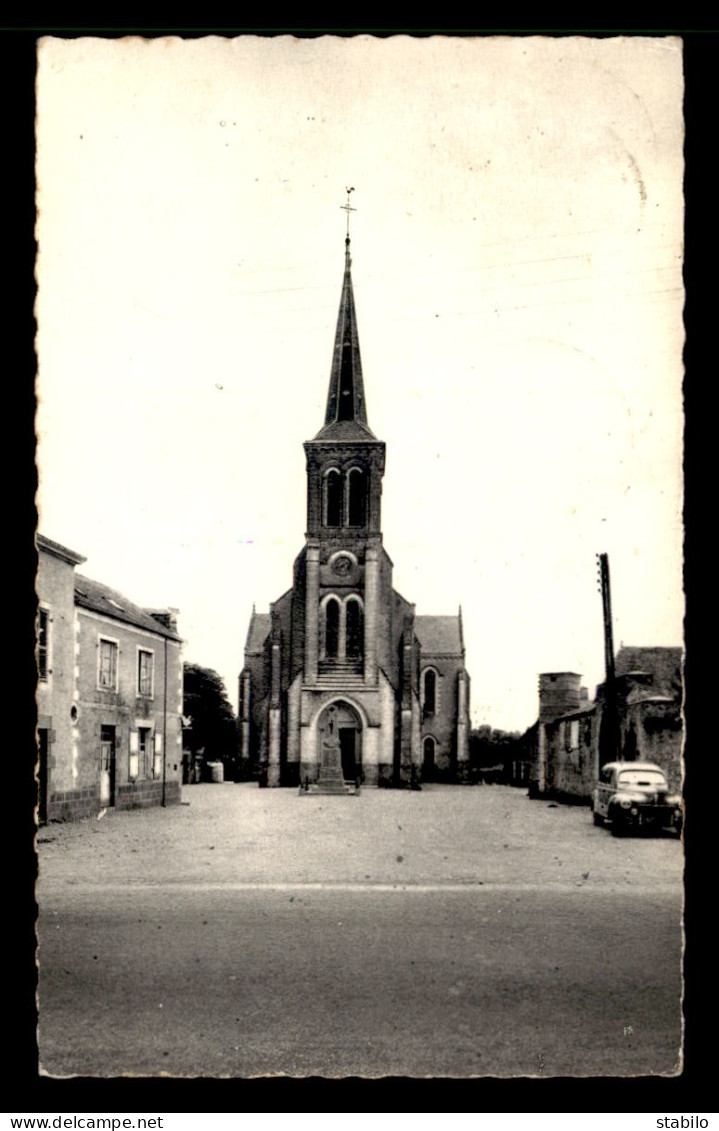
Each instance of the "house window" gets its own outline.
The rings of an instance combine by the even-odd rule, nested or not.
[[[117,642],[100,637],[99,647],[98,688],[116,691],[117,687],[117,669],[118,647]]]
[[[147,727],[138,727],[138,777],[142,779],[153,778],[153,746],[151,734],[151,729]]]
[[[152,697],[153,693],[153,666],[154,656],[152,652],[146,650],[138,649],[138,673],[137,692],[139,696]]]
[[[49,626],[50,618],[48,609],[39,608],[38,612],[37,633],[37,662],[38,676],[40,680],[47,680],[49,671]]]

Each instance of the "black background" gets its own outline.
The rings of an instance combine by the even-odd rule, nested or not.
[[[122,28],[0,27],[3,96],[2,183],[3,193],[2,286],[6,468],[2,528],[7,565],[4,712],[12,724],[2,732],[2,814],[8,828],[5,879],[10,888],[5,919],[5,1054],[2,1074],[8,1111],[82,1113],[286,1110],[482,1111],[700,1113],[717,1109],[712,1092],[716,1038],[708,995],[716,993],[717,917],[714,828],[719,827],[716,664],[707,645],[716,615],[716,591],[709,589],[716,504],[714,394],[719,372],[715,347],[718,297],[716,248],[719,39],[717,32],[674,29],[473,29],[392,27],[152,28],[148,25]],[[36,1044],[34,902],[34,620],[35,530],[34,409],[34,93],[36,40],[42,35],[124,35],[285,34],[310,36],[329,33],[485,35],[489,34],[680,35],[684,41],[686,146],[685,470],[686,708],[686,845],[685,1068],[675,1078],[414,1080],[271,1080],[55,1079],[39,1076]]]

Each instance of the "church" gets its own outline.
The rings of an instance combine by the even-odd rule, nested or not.
[[[381,503],[386,446],[369,427],[351,275],[349,231],[345,241],[345,264],[324,423],[314,438],[305,442],[307,485],[306,541],[294,564],[292,586],[270,606],[269,613],[252,612],[239,682],[240,750],[246,772],[258,774],[260,785],[354,790],[366,786],[417,788],[422,781],[462,782],[467,779],[470,681],[466,670],[461,607],[457,615],[416,615],[415,606],[392,587],[392,562],[383,544]]]

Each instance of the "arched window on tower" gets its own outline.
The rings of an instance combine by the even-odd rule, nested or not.
[[[347,478],[347,490],[348,502],[347,509],[349,526],[360,527],[365,525],[367,508],[366,504],[367,488],[367,476],[360,468],[352,468],[349,472]]]
[[[346,654],[348,659],[360,659],[363,654],[364,637],[363,610],[360,600],[355,597],[349,597],[346,603]]]
[[[338,657],[339,647],[340,605],[337,599],[333,598],[326,602],[325,611],[325,658],[334,658]]]
[[[342,523],[342,478],[338,469],[330,469],[325,477],[325,498],[324,502],[325,516],[325,525],[331,527],[339,527]]]
[[[436,710],[436,674],[433,669],[428,669],[424,672],[423,679],[423,694],[422,698],[423,704],[423,716],[427,717],[434,714]]]

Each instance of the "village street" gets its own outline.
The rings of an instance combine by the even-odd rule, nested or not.
[[[244,1076],[278,1073],[303,1076],[638,1075],[676,1072],[681,1037],[682,845],[671,837],[617,839],[593,825],[588,808],[551,805],[506,786],[425,788],[421,793],[365,789],[359,797],[300,796],[293,790],[259,790],[254,784],[185,786],[182,806],[118,813],[39,830],[40,1063],[48,1075],[139,1075]]]

